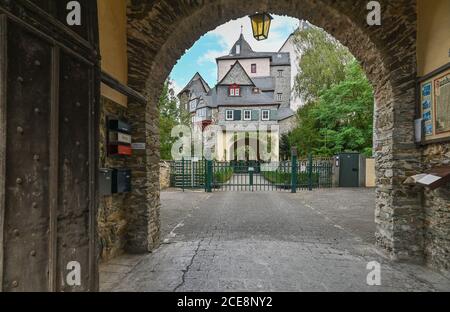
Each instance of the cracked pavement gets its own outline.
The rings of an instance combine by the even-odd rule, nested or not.
[[[368,291],[450,291],[450,277],[419,265],[392,262],[373,245],[375,228],[374,219],[375,190],[369,189],[327,189],[310,192],[305,191],[295,194],[280,192],[228,192],[207,194],[203,192],[181,192],[174,190],[161,193],[162,246],[149,255],[125,255],[102,265],[100,269],[101,291],[147,292],[160,291]],[[368,272],[367,265],[371,260],[381,263],[381,286],[368,286],[366,281]]]

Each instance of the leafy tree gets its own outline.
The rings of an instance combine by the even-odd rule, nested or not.
[[[353,61],[345,67],[343,80],[321,92],[317,101],[311,101],[297,112],[298,124],[290,136],[290,143],[298,148],[300,154],[305,155],[311,152],[319,155],[330,156],[346,151],[354,151],[370,155],[372,150],[373,124],[373,90],[361,67],[357,62]]]
[[[171,132],[173,128],[183,122],[186,118],[185,113],[183,113],[179,106],[178,101],[175,95],[172,87],[170,81],[166,81],[161,95],[159,99],[158,105],[160,116],[159,120],[160,134],[160,147],[161,159],[165,159],[168,160],[172,159],[171,151],[173,143],[175,142],[175,139],[171,137]]]
[[[355,60],[347,48],[342,45],[334,38],[321,29],[314,26],[309,27],[311,28],[297,30],[294,37],[295,47],[302,56],[299,62],[299,73],[296,79],[294,88],[296,92],[306,103],[317,100],[321,92],[344,80],[346,76],[346,66]]]
[[[291,134],[289,132],[288,134],[284,134],[281,136],[280,145],[280,158],[283,160],[287,160],[290,158],[291,154],[291,145],[289,139],[289,138]]]

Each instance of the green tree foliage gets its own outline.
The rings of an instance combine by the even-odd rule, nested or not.
[[[291,144],[289,138],[291,134],[290,133],[288,134],[284,134],[281,136],[280,143],[280,148],[279,146],[280,152],[280,156],[281,160],[286,160],[290,159],[291,155]]]
[[[301,51],[302,56],[299,62],[299,73],[296,78],[295,89],[297,94],[304,99],[306,105],[299,109],[297,113],[298,126],[289,134],[289,141],[292,146],[296,146],[300,155],[304,156],[311,152],[317,155],[332,156],[344,151],[360,152],[371,156],[372,149],[373,127],[373,90],[361,67],[349,51],[337,41],[320,28],[313,27],[306,29],[298,30],[295,35],[296,50]]]
[[[172,87],[170,81],[166,81],[161,95],[159,99],[158,105],[160,116],[159,120],[160,136],[160,147],[161,159],[167,160],[171,160],[172,158],[171,152],[172,146],[175,141],[171,136],[172,129],[176,126],[186,121],[187,118],[186,113],[183,113],[179,106],[178,101],[175,95]]]
[[[300,154],[305,155],[311,152],[318,155],[331,156],[346,151],[360,152],[371,156],[372,149],[373,127],[373,90],[358,62],[354,61],[346,66],[344,80],[322,91],[317,101],[310,102],[298,111],[298,127],[290,134],[290,143],[298,148]]]
[[[341,45],[338,41],[321,29],[313,26],[311,28],[305,29],[299,29],[295,34],[294,39],[295,47],[302,55],[299,65],[300,73],[296,78],[295,85],[295,91],[306,103],[312,101],[317,100],[321,92],[344,80],[346,73],[346,66],[352,62],[354,58],[347,48]]]

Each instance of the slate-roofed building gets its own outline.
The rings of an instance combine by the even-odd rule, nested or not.
[[[218,78],[217,85],[211,89],[198,72],[179,94],[181,106],[191,112],[193,124],[201,125],[203,129],[210,124],[220,126],[222,130],[218,132],[216,146],[216,158],[221,161],[242,160],[236,151],[241,147],[248,145],[249,137],[261,129],[266,129],[270,132],[271,142],[270,160],[279,161],[279,137],[291,129],[294,113],[291,107],[291,58],[290,53],[280,52],[255,52],[241,34],[228,55],[217,58]],[[254,153],[245,153],[247,160],[261,160],[263,145],[258,143]]]

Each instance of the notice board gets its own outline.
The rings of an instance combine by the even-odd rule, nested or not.
[[[424,143],[431,143],[441,141],[445,141],[450,139],[450,62],[449,64],[427,76],[419,79],[419,92],[420,118],[422,118],[424,127],[423,131],[424,135]]]

